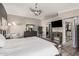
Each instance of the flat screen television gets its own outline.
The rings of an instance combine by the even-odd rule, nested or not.
[[[57,20],[59,21],[55,21],[51,22],[53,28],[54,27],[62,27],[62,20]]]

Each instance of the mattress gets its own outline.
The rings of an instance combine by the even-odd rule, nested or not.
[[[40,38],[36,37],[29,37],[27,38],[14,39],[10,39],[6,40],[6,41],[5,45],[6,43],[5,47],[1,48],[0,49],[0,55],[3,56],[54,56],[60,53],[58,52],[57,48],[53,45],[54,44],[50,42]]]

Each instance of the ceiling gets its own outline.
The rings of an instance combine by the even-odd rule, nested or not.
[[[33,13],[28,9],[30,8],[34,8],[34,3],[3,3],[4,7],[5,7],[8,14],[18,15],[21,16],[32,18],[42,19],[45,17],[43,16],[52,15],[55,13],[64,11],[69,10],[76,9],[77,8],[78,10],[79,6],[79,3],[38,3],[38,8],[42,10],[42,14],[39,16],[34,16]]]

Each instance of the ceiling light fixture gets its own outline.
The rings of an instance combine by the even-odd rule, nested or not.
[[[36,2],[35,5],[34,9],[32,8],[30,8],[30,11],[34,13],[35,16],[39,16],[41,14],[42,10],[38,9],[38,4]]]

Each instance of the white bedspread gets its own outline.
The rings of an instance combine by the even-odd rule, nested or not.
[[[6,40],[6,46],[4,48],[0,48],[0,55],[5,56],[53,56],[57,54],[59,54],[57,49],[53,44],[53,43],[47,41],[37,37],[30,37],[26,38],[14,39],[12,39]]]

